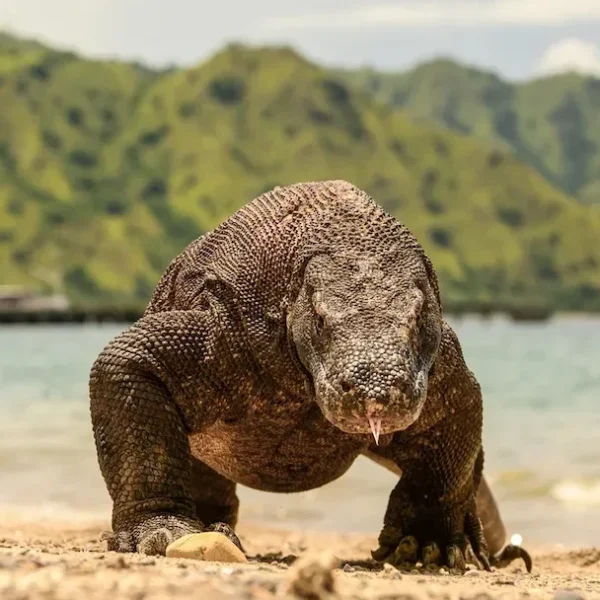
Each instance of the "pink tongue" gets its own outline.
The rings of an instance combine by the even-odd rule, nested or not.
[[[381,419],[373,419],[373,418],[369,416],[368,419],[371,430],[376,443],[378,446],[378,443],[381,431]]]

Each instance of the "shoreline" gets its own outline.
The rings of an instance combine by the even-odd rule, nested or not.
[[[39,325],[44,324],[78,324],[95,323],[130,324],[142,317],[145,307],[109,306],[105,307],[84,308],[76,307],[64,309],[0,309],[0,325],[25,324]],[[485,319],[492,319],[498,317],[505,317],[516,323],[542,323],[566,316],[585,316],[600,317],[600,312],[588,311],[573,311],[563,312],[551,309],[521,306],[512,307],[479,305],[475,304],[465,307],[455,306],[449,303],[444,309],[444,315],[455,319],[474,317]]]
[[[370,551],[375,545],[375,536],[275,529],[244,523],[237,529],[250,559],[248,564],[226,564],[109,553],[98,537],[107,524],[95,521],[73,525],[66,522],[49,525],[30,523],[3,523],[0,527],[0,597],[4,600],[25,600],[42,597],[55,600],[86,596],[88,600],[181,598],[200,597],[208,599],[294,597],[290,592],[290,583],[303,576],[298,567],[314,558],[318,565],[320,553],[329,552],[339,558],[339,567],[333,571],[334,593],[329,595],[322,590],[318,598],[411,599],[474,599],[553,598],[560,591],[564,600],[600,600],[600,549],[559,550],[549,547],[529,548],[534,558],[534,572],[528,575],[520,562],[492,573],[473,571],[466,575],[449,574],[437,569],[433,571],[403,572],[390,568],[382,568],[370,560]]]

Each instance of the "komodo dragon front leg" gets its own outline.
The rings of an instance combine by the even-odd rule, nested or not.
[[[523,558],[529,572],[532,560],[524,549],[509,545],[500,555],[496,554],[504,542],[497,535],[504,536],[503,526],[487,533],[493,547],[489,548],[481,519],[485,511],[488,519],[498,516],[490,507],[491,495],[484,484],[483,493],[487,491],[490,497],[486,503],[478,502],[482,482],[484,457],[482,445],[483,406],[480,386],[466,366],[458,340],[450,328],[445,325],[438,360],[434,368],[426,403],[421,417],[423,424],[395,433],[387,447],[371,446],[366,455],[387,465],[391,463],[403,474],[391,494],[377,550],[372,555],[378,560],[387,560],[395,564],[406,563],[443,564],[464,570],[468,552],[470,548],[483,567],[489,570],[492,565],[503,566],[518,558]]]
[[[529,573],[532,568],[532,559],[524,548],[510,544],[505,546],[506,540],[506,531],[495,500],[484,476],[482,474],[476,496],[476,506],[483,530],[483,535],[490,554],[490,565],[497,567],[504,567],[519,558],[523,559]],[[373,451],[369,450],[363,454],[399,477],[402,477],[402,473],[398,465],[392,460],[385,458]]]
[[[109,550],[163,555],[168,544],[185,534],[205,531],[210,524],[199,521],[193,489],[196,484],[188,434],[217,418],[225,400],[221,376],[233,352],[231,340],[214,324],[223,322],[214,306],[204,311],[174,311],[145,316],[106,347],[94,363],[90,379],[91,414],[100,468],[113,502],[112,524],[114,533],[108,536]],[[215,525],[225,533],[239,546],[239,541],[228,525]]]
[[[506,531],[495,500],[484,476],[482,475],[477,494],[476,500],[477,510],[482,523],[484,537],[491,555],[499,552],[503,549],[506,538]],[[391,459],[385,459],[374,451],[368,450],[363,452],[364,455],[400,478],[402,476],[402,472],[398,465]]]
[[[452,568],[464,569],[467,550],[469,544],[484,568],[490,569],[489,555],[476,505],[476,461],[480,449],[477,435],[469,435],[477,430],[478,417],[468,410],[445,419],[427,432],[415,435],[396,433],[388,447],[381,450],[401,468],[403,475],[391,494],[384,520],[384,527],[379,538],[379,547],[372,555],[378,560],[386,560],[397,565],[422,561],[425,566],[432,564],[445,564]],[[472,428],[473,432],[465,431],[465,422]]]

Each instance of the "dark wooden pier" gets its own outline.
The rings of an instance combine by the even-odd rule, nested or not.
[[[0,308],[0,324],[40,324],[115,323],[123,324],[132,323],[139,319],[143,314],[145,306],[109,306],[75,307],[56,309],[31,309],[25,310]],[[444,307],[444,313],[449,316],[457,317],[468,316],[477,316],[485,318],[490,318],[496,315],[505,315],[515,321],[522,322],[539,322],[549,320],[553,314],[552,310],[542,306],[509,306],[497,304],[464,302],[466,303],[447,303]]]

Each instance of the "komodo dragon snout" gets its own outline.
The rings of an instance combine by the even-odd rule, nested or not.
[[[381,252],[338,256],[321,255],[310,260],[305,270],[302,288],[290,312],[288,327],[297,354],[310,379],[316,400],[326,418],[344,432],[356,434],[372,434],[378,443],[380,435],[406,429],[418,419],[426,399],[428,375],[438,349],[440,338],[440,308],[425,267],[415,256],[401,256],[412,253],[410,249],[399,249],[392,255],[383,247]]]

